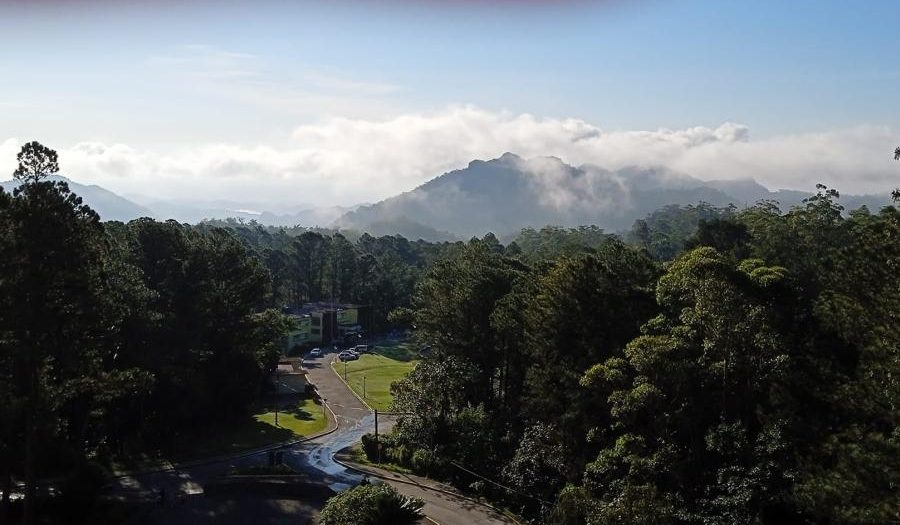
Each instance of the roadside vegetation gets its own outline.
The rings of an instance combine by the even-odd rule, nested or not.
[[[338,459],[355,463],[366,466],[371,466],[381,468],[393,472],[404,474],[413,474],[415,473],[411,467],[401,465],[397,463],[386,461],[384,457],[379,463],[377,453],[371,450],[368,455],[362,443],[358,443],[341,451],[338,455]],[[374,437],[367,437],[367,441],[373,441]]]
[[[389,485],[383,484],[372,485],[368,484],[358,486],[343,492],[329,499],[319,518],[320,525],[413,525],[421,522],[423,517],[422,510],[424,503],[419,499],[405,496]]]

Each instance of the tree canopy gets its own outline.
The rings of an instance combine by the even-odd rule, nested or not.
[[[413,374],[395,386],[396,405],[403,414],[393,433],[381,441],[381,455],[511,506],[536,522],[572,523],[773,524],[781,523],[840,524],[888,523],[900,519],[900,421],[896,408],[900,402],[900,334],[895,318],[900,309],[900,213],[895,208],[844,210],[837,191],[821,185],[803,204],[784,213],[768,201],[743,210],[665,210],[655,224],[679,224],[676,242],[651,250],[646,235],[631,237],[632,247],[610,238],[591,250],[569,251],[560,242],[558,255],[524,260],[522,251],[498,250],[479,238],[438,261],[418,283],[412,306],[417,338],[431,350]]]

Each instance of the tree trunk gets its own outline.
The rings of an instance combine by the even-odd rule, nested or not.
[[[31,390],[28,403],[26,404],[25,425],[25,446],[24,463],[25,485],[24,514],[24,525],[33,525],[37,519],[35,515],[36,509],[36,493],[35,452],[37,433],[37,410],[40,405],[39,400],[40,393],[37,366],[33,366],[31,373]]]
[[[35,429],[33,407],[29,407],[29,411],[26,415],[25,446],[24,464],[25,482],[24,517],[24,521],[25,525],[33,525],[35,522],[35,511],[36,483],[35,468]]]
[[[8,523],[9,507],[12,488],[12,477],[8,466],[7,471],[4,475],[3,486],[3,493],[2,500],[0,500],[0,525],[4,525]]]

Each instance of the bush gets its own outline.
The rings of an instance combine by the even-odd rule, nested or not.
[[[372,462],[377,462],[379,458],[378,455],[378,450],[379,444],[374,435],[372,434],[366,434],[362,436],[361,442],[362,444],[362,449],[368,460]]]
[[[444,462],[435,454],[431,451],[426,449],[418,449],[413,453],[411,461],[413,470],[419,474],[423,474],[427,476],[431,476],[443,470],[445,466]]]
[[[404,496],[391,486],[382,484],[380,485],[361,485],[343,492],[329,499],[321,513],[319,521],[320,525],[416,525],[422,517],[421,509],[425,505],[420,499]]]
[[[385,456],[390,462],[407,467],[411,467],[413,451],[412,449],[403,444],[389,443],[384,443],[382,446],[382,456],[384,460]]]

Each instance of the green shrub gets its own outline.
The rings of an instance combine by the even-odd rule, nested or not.
[[[422,517],[421,509],[425,504],[419,499],[405,496],[389,485],[361,485],[345,491],[329,499],[321,513],[319,521],[320,525],[413,525],[418,523]]]
[[[424,449],[417,449],[413,454],[411,459],[412,467],[415,472],[429,476],[441,471],[444,465],[440,458],[430,450]]]
[[[372,462],[377,462],[379,459],[378,451],[379,443],[373,434],[364,434],[361,439],[362,449],[367,459]]]

